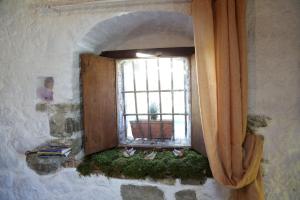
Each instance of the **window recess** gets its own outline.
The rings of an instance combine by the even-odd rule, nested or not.
[[[202,131],[200,115],[198,91],[196,77],[197,72],[195,60],[193,55],[194,47],[181,47],[176,48],[137,50],[128,50],[103,52],[100,56],[91,54],[84,54],[80,55],[83,108],[84,146],[86,155],[112,148],[119,146],[164,147],[182,147],[191,146],[191,148],[205,154],[205,148]],[[160,54],[160,58],[139,59],[135,56],[138,51],[147,54]],[[130,121],[133,121],[133,128],[138,129],[142,126],[147,126],[143,131],[139,131],[140,135],[135,138],[133,137],[132,130]],[[135,126],[134,121],[145,122],[144,125]],[[164,125],[160,125],[161,121],[165,121]]]
[[[189,60],[184,57],[169,57],[165,58],[155,58],[123,59],[117,61],[117,74],[118,128],[120,144],[134,146],[170,146],[175,147],[190,146],[191,133],[190,94],[190,77]]]

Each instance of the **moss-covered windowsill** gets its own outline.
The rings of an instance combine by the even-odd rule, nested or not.
[[[80,175],[87,176],[94,174],[103,174],[108,177],[118,178],[139,179],[144,179],[148,178],[157,179],[171,179],[169,178],[185,180],[197,180],[201,183],[204,183],[207,178],[211,177],[211,173],[208,161],[206,157],[192,150],[185,149],[184,156],[180,158],[175,156],[171,151],[166,149],[157,151],[156,157],[152,160],[148,160],[144,159],[145,155],[150,153],[152,151],[146,150],[137,150],[133,156],[128,158],[124,157],[122,153],[123,149],[113,149],[94,154],[86,157],[82,163],[76,168]]]

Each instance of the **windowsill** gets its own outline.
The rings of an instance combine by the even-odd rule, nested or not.
[[[154,147],[161,148],[190,148],[191,146],[190,141],[187,139],[168,140],[154,139],[136,139],[134,140],[120,141],[119,147],[141,147],[150,148]]]
[[[179,179],[182,181],[193,180],[204,183],[206,179],[211,177],[211,173],[207,157],[192,150],[186,150],[182,151],[183,155],[181,157],[175,156],[171,150],[158,150],[154,151],[150,150],[137,150],[129,157],[124,155],[124,150],[116,148],[116,149],[109,150],[97,153],[87,156],[77,168],[77,171],[84,176],[88,176],[93,174],[97,175],[102,174],[108,177],[126,179],[148,179],[150,178],[156,180],[172,180]],[[153,154],[155,151],[155,155],[151,158],[147,157],[149,154]]]

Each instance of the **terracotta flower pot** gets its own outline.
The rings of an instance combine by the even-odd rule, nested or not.
[[[138,138],[157,139],[171,139],[173,135],[172,132],[172,120],[161,120],[163,121],[156,120],[158,121],[150,120],[148,123],[148,120],[141,120],[137,121],[130,121],[132,132],[132,134],[135,139]]]

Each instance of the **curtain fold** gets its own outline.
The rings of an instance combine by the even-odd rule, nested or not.
[[[201,118],[206,149],[213,175],[216,180],[222,184],[233,189],[231,198],[237,200],[257,200],[264,199],[264,194],[262,180],[260,170],[260,163],[263,151],[263,137],[255,135],[246,134],[248,104],[247,97],[248,80],[247,57],[247,43],[245,15],[246,11],[246,0],[193,0],[192,7],[192,14],[194,22],[195,58],[196,62],[198,91],[200,97],[199,106],[201,110]]]

